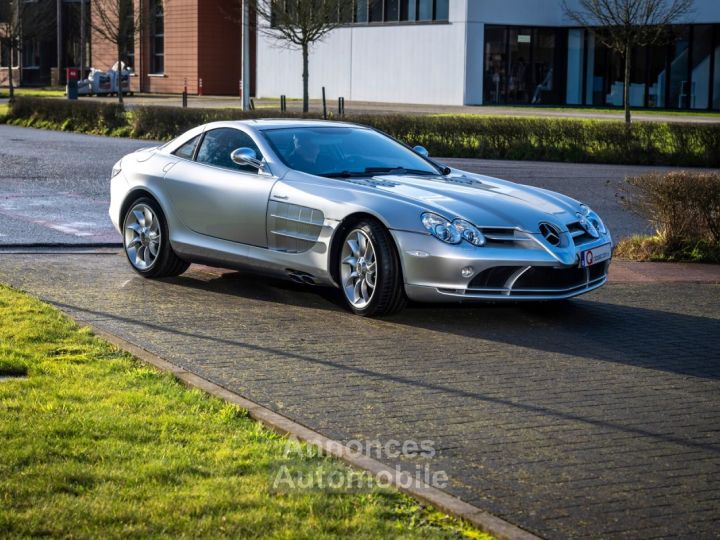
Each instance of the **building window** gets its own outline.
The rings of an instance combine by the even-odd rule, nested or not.
[[[383,8],[384,0],[370,0],[369,22],[374,23],[379,22],[383,22]]]
[[[417,12],[418,12],[418,20],[424,21],[428,20],[432,20],[433,14],[433,0],[419,0]]]
[[[449,21],[449,0],[354,0],[354,22],[358,24],[375,23],[420,22]]]
[[[709,98],[711,85],[710,84],[711,65],[713,49],[713,27],[709,25],[693,26],[692,41],[691,82],[689,100],[689,106],[693,109],[707,109],[710,104]]]
[[[150,7],[150,29],[151,51],[151,73],[156,74],[160,74],[164,73],[164,12],[162,0],[151,0]]]
[[[558,84],[561,80],[565,84],[565,73],[559,74],[556,66],[562,64],[559,57],[567,52],[561,40],[563,30],[553,28],[506,27],[488,25],[485,29],[485,53],[484,102],[490,104],[556,104],[561,102],[565,89]]]
[[[135,66],[135,22],[133,6],[131,2],[128,10],[126,28],[127,28],[124,46],[123,60],[126,66],[131,69]]]
[[[720,75],[714,66],[717,62],[717,53],[720,49],[717,36],[719,26],[705,25],[679,26],[672,28],[658,44],[648,47],[638,47],[632,50],[629,95],[630,106],[635,107],[682,109],[700,109],[717,108],[717,87]],[[622,56],[604,46],[589,31],[586,57],[588,77],[588,87],[585,104],[622,106],[624,93],[624,62]]]
[[[368,23],[368,0],[355,0],[355,10],[354,8],[355,15],[354,19],[356,23]]]
[[[720,110],[720,24],[715,29],[715,41],[714,58],[711,64],[713,67],[712,71],[714,75],[711,82],[712,108],[716,110]]]
[[[40,64],[40,44],[38,40],[29,40],[24,43],[22,51],[23,65],[24,68],[39,68]]]
[[[10,67],[10,48],[6,46],[0,46],[0,67]],[[18,51],[14,49],[12,67],[18,68]]]

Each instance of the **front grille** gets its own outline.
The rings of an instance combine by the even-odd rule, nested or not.
[[[533,267],[522,274],[515,284],[514,289],[563,289],[583,284],[586,280],[586,274],[585,269],[576,267],[572,268]]]
[[[561,243],[561,232],[558,227],[550,223],[544,222],[539,224],[539,230],[542,235],[550,245],[555,246],[559,246]]]

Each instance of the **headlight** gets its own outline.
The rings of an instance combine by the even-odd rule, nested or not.
[[[594,227],[600,234],[605,235],[607,234],[607,229],[600,217],[589,207],[584,204],[580,204],[580,211],[576,214],[578,218],[581,222],[584,220]]]
[[[428,232],[443,242],[450,244],[459,244],[464,240],[475,246],[481,246],[485,244],[486,240],[482,233],[473,224],[461,219],[457,219],[451,222],[443,217],[433,213],[424,213],[422,216],[422,223]]]
[[[482,246],[487,242],[484,236],[477,227],[466,221],[461,219],[457,219],[453,221],[453,225],[464,240],[475,246]]]
[[[121,161],[118,161],[113,167],[112,169],[111,178],[113,178],[119,174],[120,174],[121,170]]]
[[[455,228],[451,222],[436,214],[430,213],[424,213],[422,216],[422,222],[424,227],[435,237],[444,242],[451,244],[459,244],[462,240],[461,233]]]

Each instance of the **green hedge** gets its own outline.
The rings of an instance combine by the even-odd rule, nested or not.
[[[559,161],[599,163],[720,167],[720,124],[686,123],[636,122],[628,128],[623,122],[577,119],[534,118],[436,115],[432,116],[410,115],[361,115],[347,114],[343,120],[374,126],[411,145],[422,144],[435,156],[449,157]],[[185,109],[174,107],[149,106],[133,108],[130,133],[134,137],[163,140],[171,138],[192,127],[209,121],[275,117],[299,117],[303,115],[263,109],[245,113],[237,109]],[[92,126],[87,131],[102,132],[103,126],[119,121],[127,122],[117,105],[82,101],[71,103],[66,101],[18,98],[9,116],[18,119],[36,118],[73,119],[69,129],[85,131],[84,125]],[[305,115],[317,119],[318,115]]]
[[[47,128],[88,133],[107,134],[113,133],[124,128],[129,133],[127,116],[122,107],[116,103],[84,102],[73,102],[66,100],[23,97],[17,97],[10,107],[6,120],[8,123],[36,127]]]

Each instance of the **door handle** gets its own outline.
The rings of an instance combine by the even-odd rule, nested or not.
[[[289,199],[289,196],[285,195],[274,194],[273,197],[273,198],[282,200],[286,200]]]

